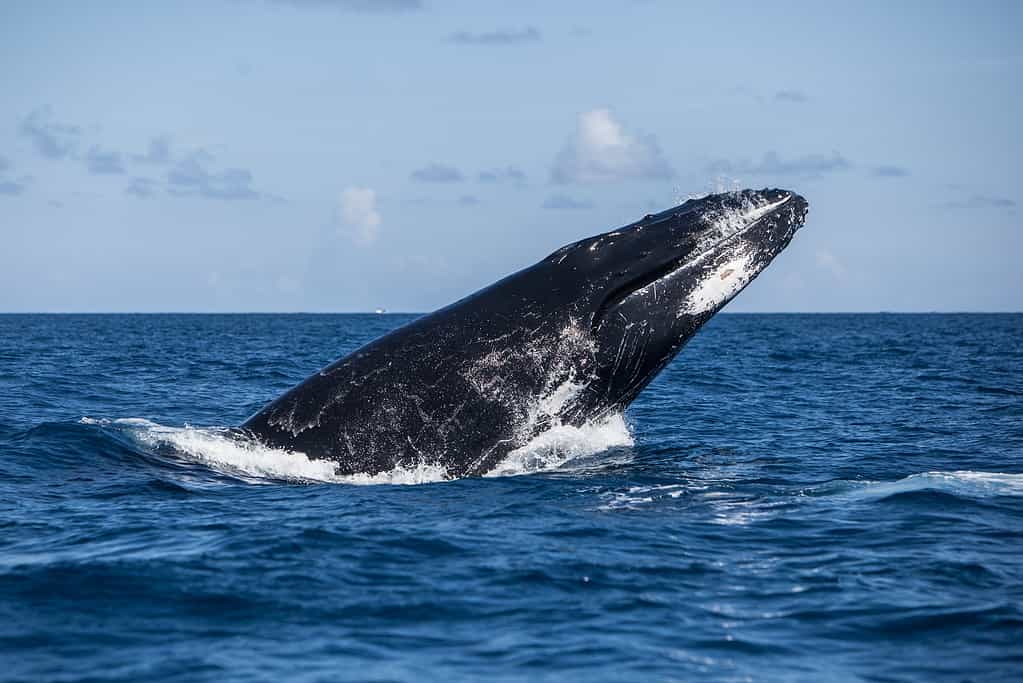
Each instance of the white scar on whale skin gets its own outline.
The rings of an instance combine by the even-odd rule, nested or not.
[[[696,315],[712,309],[734,297],[750,280],[754,274],[751,267],[753,260],[748,253],[741,253],[705,276],[689,295],[679,311],[678,316],[687,315]]]

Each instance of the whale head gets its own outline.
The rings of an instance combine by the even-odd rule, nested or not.
[[[551,295],[575,299],[564,304],[572,319],[587,324],[593,352],[587,380],[588,410],[595,404],[614,409],[625,407],[654,376],[672,359],[699,328],[755,278],[785,248],[804,221],[808,205],[803,197],[785,190],[767,189],[758,191],[746,190],[705,196],[660,213],[647,216],[631,225],[576,242],[556,251],[537,266],[550,270],[559,288]]]

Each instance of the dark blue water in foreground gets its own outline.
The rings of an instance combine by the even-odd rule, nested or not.
[[[635,444],[614,446],[542,473],[416,485],[319,484],[289,473],[289,463],[231,451],[208,426],[232,425],[320,366],[409,318],[405,316],[0,316],[0,679],[33,681],[412,680],[1023,681],[1023,315],[723,315],[712,321],[627,413]]]

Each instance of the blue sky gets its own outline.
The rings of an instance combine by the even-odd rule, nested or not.
[[[1023,310],[1021,194],[1023,95],[1023,3],[696,3],[593,0],[586,2],[466,2],[435,0],[214,0],[194,3],[4,3],[0,9],[0,311],[275,311],[432,310],[582,237],[607,230],[715,188],[780,186],[804,193],[812,207],[807,227],[773,266],[727,308],[735,311]]]

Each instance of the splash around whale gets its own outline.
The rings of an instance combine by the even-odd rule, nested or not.
[[[808,204],[801,196],[783,189],[710,194],[620,228],[569,244],[540,261],[450,305],[387,334],[318,371],[249,418],[240,428],[245,438],[331,466],[337,476],[372,476],[393,471],[429,468],[451,478],[499,472],[542,435],[604,423],[620,414],[716,312],[737,295],[784,249],[804,222]]]

